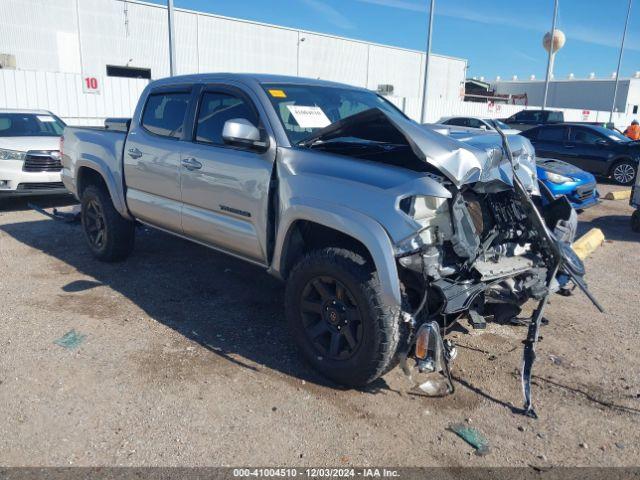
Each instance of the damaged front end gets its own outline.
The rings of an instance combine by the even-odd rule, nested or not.
[[[329,126],[306,141],[306,146],[344,155],[355,156],[412,169],[437,182],[446,194],[435,196],[406,193],[397,197],[396,211],[414,225],[413,233],[395,241],[395,252],[406,305],[402,318],[409,332],[408,339],[399,352],[403,369],[419,392],[429,395],[444,395],[454,391],[448,368],[456,353],[453,343],[445,339],[453,326],[466,318],[472,328],[484,328],[487,321],[512,322],[527,301],[533,300],[539,303],[530,319],[520,321],[529,327],[525,344],[522,374],[525,402],[524,413],[535,417],[530,394],[531,371],[543,311],[550,293],[567,292],[570,281],[579,286],[602,309],[589,293],[583,280],[584,266],[571,247],[577,224],[577,215],[565,197],[559,198],[543,208],[537,184],[534,149],[526,137],[514,136],[509,140],[503,135],[480,135],[461,142],[402,117],[371,109]],[[376,144],[366,150],[336,139],[355,138]],[[413,382],[415,370],[421,373],[435,373],[424,382]]]
[[[486,321],[513,322],[527,301],[534,300],[539,303],[531,318],[519,323],[529,324],[523,359],[522,378],[525,401],[523,413],[535,417],[531,399],[530,378],[543,311],[550,294],[557,292],[567,292],[569,280],[579,286],[601,311],[600,306],[589,293],[583,280],[584,266],[571,247],[577,224],[577,216],[564,196],[543,209],[535,185],[535,171],[533,151],[524,140],[519,140],[515,155],[506,137],[502,136],[499,147],[485,150],[484,167],[477,176],[477,181],[457,184],[443,177],[442,181],[452,194],[452,199],[409,197],[401,201],[400,209],[421,226],[415,235],[398,246],[398,262],[402,269],[404,283],[413,285],[422,297],[418,307],[404,318],[413,334],[402,355],[403,371],[410,373],[408,361],[412,353],[418,371],[440,373],[440,381],[431,378],[414,386],[426,395],[440,395],[453,390],[448,363],[456,353],[453,344],[441,338],[461,318],[467,319],[472,328],[486,328]]]

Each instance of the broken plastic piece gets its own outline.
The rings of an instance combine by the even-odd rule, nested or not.
[[[462,423],[450,425],[449,430],[450,430],[461,438],[470,445],[476,449],[476,454],[481,456],[489,453],[489,442],[479,431]]]
[[[74,328],[60,338],[54,341],[55,344],[70,350],[72,350],[80,346],[86,337],[86,335],[76,332]]]

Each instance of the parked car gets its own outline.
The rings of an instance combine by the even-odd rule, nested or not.
[[[0,197],[26,195],[59,194],[65,192],[60,173],[62,168],[59,152],[59,143],[65,124],[56,116],[48,111],[16,110],[1,109],[0,114]]]
[[[540,212],[531,196],[539,196],[530,141],[519,135],[512,137],[513,160],[498,146],[464,144],[423,128],[381,97],[368,90],[325,81],[278,76],[235,74],[205,74],[173,77],[149,83],[142,94],[131,120],[106,121],[107,130],[65,128],[62,181],[81,202],[81,223],[90,251],[101,261],[121,261],[133,251],[136,220],[262,266],[286,282],[285,311],[293,335],[307,361],[324,375],[345,385],[367,385],[409,355],[423,372],[453,357],[452,343],[442,341],[441,332],[468,311],[476,321],[504,308],[515,310],[531,298],[541,301],[557,288],[553,272],[571,275],[582,286],[583,265],[570,248],[576,216],[564,197]],[[530,352],[537,336],[532,334],[527,343]],[[545,228],[541,213],[549,219]],[[557,230],[552,238],[548,228]]]
[[[567,197],[573,208],[579,211],[589,208],[598,204],[600,195],[597,189],[597,185],[595,177],[590,173],[583,170],[575,166],[556,159],[536,157],[537,172],[541,190],[545,190],[547,194],[546,198],[550,200],[563,195]]]
[[[574,209],[581,211],[597,204],[599,200],[599,194],[597,190],[595,176],[577,167],[560,160],[536,157],[536,169],[540,190],[543,195],[543,203],[547,203],[565,195]],[[441,124],[426,124],[428,128],[466,143],[473,141],[477,142],[483,139],[483,143],[495,144],[499,143],[499,137],[496,132]]]
[[[632,185],[636,176],[640,155],[640,142],[633,141],[616,131],[597,126],[568,123],[566,124],[540,126],[527,131],[522,134],[531,140],[539,156],[553,158],[565,161],[594,174],[610,177],[616,182],[623,185]]]
[[[456,126],[481,129],[486,130],[496,130],[496,128],[500,128],[504,133],[510,135],[515,134],[519,134],[520,130],[510,128],[507,124],[498,119],[474,117],[462,116],[458,116],[454,117],[442,117],[437,123],[439,124]]]

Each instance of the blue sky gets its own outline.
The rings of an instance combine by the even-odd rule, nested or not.
[[[469,76],[483,76],[492,80],[498,75],[505,79],[517,74],[519,78],[528,78],[531,74],[543,79],[546,68],[546,54],[540,45],[543,32],[550,30],[553,0],[436,0],[432,52],[469,59]],[[419,50],[425,49],[428,0],[174,0],[174,6],[234,17],[327,33]],[[558,27],[568,36],[566,44],[556,58],[555,77],[562,78],[573,72],[577,77],[585,77],[591,72],[595,72],[597,77],[608,77],[616,69],[619,46],[627,8],[628,0],[559,0]],[[640,2],[636,0],[629,25],[621,75],[627,77],[640,70]],[[157,3],[167,3],[162,0],[151,0]]]

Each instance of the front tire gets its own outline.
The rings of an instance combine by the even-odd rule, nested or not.
[[[114,262],[123,260],[129,256],[134,247],[135,223],[121,216],[115,209],[110,196],[106,189],[95,185],[89,185],[83,191],[81,201],[81,221],[86,240],[92,253],[97,259],[107,262]]]
[[[376,273],[361,256],[345,249],[327,248],[306,254],[292,271],[288,278],[285,297],[285,307],[287,319],[294,338],[302,354],[311,365],[324,376],[340,384],[356,387],[371,383],[387,371],[393,360],[399,341],[399,318],[396,310],[382,302]]]
[[[620,185],[630,186],[634,183],[637,173],[637,164],[629,160],[623,160],[616,163],[612,168],[611,172],[611,176],[614,181]]]

